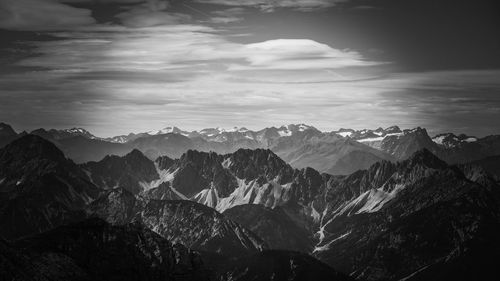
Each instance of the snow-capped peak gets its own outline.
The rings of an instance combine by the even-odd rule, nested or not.
[[[190,133],[189,132],[183,131],[177,127],[173,126],[169,126],[159,130],[155,130],[147,132],[146,134],[151,135],[157,135],[173,133],[176,134],[180,134],[186,136]]]
[[[433,142],[434,142],[439,145],[449,148],[455,147],[463,143],[471,143],[477,141],[477,138],[473,136],[469,136],[462,134],[458,136],[452,133],[442,133],[444,134],[439,134],[432,138]]]
[[[70,129],[66,129],[63,131],[70,133],[80,133],[82,134],[89,133],[89,132],[82,128],[72,128]]]
[[[88,131],[82,128],[77,128],[75,127],[73,128],[61,130],[62,132],[75,136],[83,136],[91,139],[95,139],[97,138]]]
[[[226,129],[222,129],[222,132],[235,132],[244,133],[250,131],[246,128],[244,127],[238,128],[240,127],[233,127],[233,128],[225,130]]]

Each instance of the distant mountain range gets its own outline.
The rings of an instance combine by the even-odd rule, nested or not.
[[[61,133],[56,134],[61,138],[16,133],[4,128],[13,139],[0,150],[0,237],[0,275],[16,280],[32,280],[36,275],[41,280],[298,280],[484,280],[495,274],[500,258],[500,180],[498,176],[498,136],[479,138],[443,135],[431,139],[425,129],[400,130],[396,127],[371,131],[342,130],[325,134],[308,125],[286,126],[271,138],[273,129],[260,135],[268,141],[268,147],[239,148],[231,152],[207,152],[181,146],[178,158],[168,154],[151,159],[145,148],[175,151],[175,147],[161,146],[162,140],[185,138],[193,143],[230,145],[230,134],[240,134],[240,129],[207,131],[210,138],[228,134],[221,142],[171,132],[137,138],[129,143],[115,143],[90,137],[80,130],[72,130],[80,135],[68,137]],[[75,137],[86,142],[125,147],[123,155],[107,156],[95,161],[74,164],[69,153],[59,149]],[[335,175],[326,171],[355,166],[348,156],[369,167]],[[93,263],[89,257],[98,257],[99,263]],[[315,170],[312,163],[324,168]]]
[[[335,175],[347,175],[359,170],[368,168],[373,164],[382,160],[397,161],[406,159],[415,152],[425,148],[450,164],[465,163],[500,154],[500,136],[489,136],[482,138],[464,135],[442,134],[431,137],[424,128],[407,129],[403,130],[396,126],[372,130],[368,129],[361,130],[345,129],[329,132],[322,132],[311,126],[302,124],[272,127],[254,131],[243,128],[224,129],[220,128],[209,128],[198,131],[185,131],[176,127],[168,127],[155,131],[105,138],[100,138],[81,128],[62,130],[53,130],[38,129],[31,132],[56,144],[66,155],[77,163],[83,163],[91,161],[99,161],[108,155],[124,156],[134,149],[139,150],[150,159],[154,160],[160,156],[167,156],[171,158],[178,158],[188,150],[211,151],[221,154],[231,153],[241,149],[270,149],[295,168],[311,167],[319,171]],[[18,134],[9,125],[2,123],[0,127],[0,148],[14,139],[27,133],[25,132]]]

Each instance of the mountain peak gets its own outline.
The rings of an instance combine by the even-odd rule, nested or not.
[[[132,151],[125,155],[125,157],[145,157],[143,153],[139,150],[135,148]]]
[[[95,139],[96,137],[88,131],[87,130],[80,127],[73,127],[73,128],[61,130],[59,132],[67,133],[68,134],[72,136],[82,136],[91,139]],[[56,130],[55,130],[56,132],[58,131]]]
[[[16,134],[16,133],[13,128],[9,125],[5,123],[1,122],[0,123],[0,136],[15,136]]]
[[[301,123],[302,124],[290,124],[286,126],[283,127],[285,127],[293,132],[293,131],[297,131],[302,132],[308,130],[318,130],[315,127]]]
[[[429,168],[442,169],[448,167],[447,163],[442,160],[432,153],[432,152],[425,148],[422,148],[424,149],[419,150],[414,153],[405,161],[403,162],[411,165],[413,165],[411,166],[418,164]]]
[[[401,132],[401,130],[399,126],[393,125],[395,126],[391,126],[385,129],[386,133],[397,133]]]
[[[25,160],[40,159],[47,159],[55,161],[66,161],[66,158],[62,151],[57,148],[54,144],[48,141],[43,138],[36,135],[29,134],[14,141],[3,148],[0,158],[8,153],[13,157],[18,158],[20,157]]]

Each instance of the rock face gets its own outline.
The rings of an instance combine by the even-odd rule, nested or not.
[[[294,169],[271,151],[262,149],[250,150],[240,149],[234,153],[225,155],[193,151],[189,151],[162,173],[169,175],[172,190],[177,193],[180,197],[192,200],[214,208],[221,212],[237,205],[250,204],[259,204],[269,207],[274,207],[283,205],[290,201],[296,202],[307,205],[325,186],[328,175],[322,175],[310,168],[299,170]]]
[[[10,125],[0,122],[0,148],[1,148],[17,138],[18,138],[18,135]]]
[[[109,189],[117,187],[122,187],[128,190],[134,194],[138,194],[145,189],[148,189],[153,181],[160,179],[157,169],[153,161],[144,156],[139,150],[134,149],[133,151],[123,157],[113,156],[107,156],[99,162],[89,162],[80,166],[86,171],[89,176],[91,181],[98,186],[104,189]]]
[[[34,266],[35,270],[44,270],[42,276],[48,272],[49,277],[55,271],[61,271],[61,265],[59,261],[63,260],[62,268],[67,270],[64,274],[72,280],[182,280],[208,280],[209,272],[204,267],[198,254],[189,250],[181,245],[172,245],[169,241],[138,224],[132,224],[121,226],[112,226],[99,219],[90,219],[78,223],[60,227],[39,235],[18,241],[14,244],[16,248],[27,254],[28,262]],[[55,280],[65,280],[59,278]]]
[[[131,151],[131,147],[125,144],[113,143],[103,140],[94,136],[86,130],[79,128],[73,128],[75,129],[59,130],[50,129],[52,130],[39,129],[32,131],[31,134],[39,136],[54,143],[61,150],[71,159],[77,163],[82,163],[90,161],[97,161],[108,155],[117,155],[122,156]]]
[[[182,153],[190,149],[194,149],[194,144],[192,140],[185,136],[179,134],[171,133],[166,134],[157,135],[149,136],[145,136],[138,138],[127,144],[129,146],[140,150],[151,159],[155,159],[158,157],[165,155],[170,157],[177,158],[182,155]]]
[[[328,280],[336,281],[353,280],[345,275],[337,272],[326,265],[307,255],[295,252],[281,251],[266,251],[238,259],[229,264],[222,274],[219,280],[230,281],[228,280],[241,281],[259,280],[294,281],[305,281]]]
[[[328,203],[322,219],[319,233],[320,241],[313,252],[315,256],[341,271],[363,280],[396,280],[417,275],[436,267],[443,270],[473,261],[489,262],[487,257],[489,252],[484,245],[491,245],[492,249],[498,247],[500,239],[492,237],[489,233],[491,229],[500,227],[499,187],[492,188],[470,180],[459,169],[449,166],[426,150],[416,153],[407,160],[396,164],[385,162],[373,166],[369,170],[359,172],[344,178],[333,179],[326,197]],[[472,268],[469,274],[476,274]]]
[[[500,181],[500,155],[496,155],[498,156],[493,156],[478,160],[471,162],[473,163],[470,164],[479,166],[482,168],[488,173],[494,176]]]
[[[98,196],[99,189],[89,181],[86,175],[53,144],[37,136],[27,135],[16,140],[0,150],[0,235],[8,239],[30,234],[38,233],[78,218],[82,216],[81,210],[91,201]]]
[[[273,209],[264,207],[263,205],[248,204],[234,207],[225,211],[223,214],[232,220],[239,223],[252,231],[265,241],[268,246],[272,249],[298,251],[305,253],[310,253],[313,248],[313,240],[310,232],[293,221],[283,209],[279,207]]]
[[[379,161],[367,168],[347,175],[323,174],[312,168],[295,169],[270,149],[243,149],[227,154],[189,150],[176,159],[163,156],[152,162],[137,149],[122,157],[108,156],[101,161],[78,165],[69,160],[54,144],[34,135],[19,136],[0,150],[0,235],[7,240],[0,240],[0,280],[204,280],[208,277],[212,280],[348,280],[347,276],[362,280],[487,280],[494,273],[500,259],[500,188],[496,176],[496,157],[452,166],[447,163],[496,152],[497,137],[471,140],[464,137],[443,136],[442,144],[430,138],[425,130],[378,129],[360,134],[372,148],[356,142],[356,130],[341,130],[341,136],[322,133],[306,126],[299,125],[271,129],[256,134],[240,128],[230,132],[213,129],[194,136],[179,130],[177,136],[187,137],[196,145],[215,143],[242,143],[244,139],[274,146],[293,158],[297,147],[308,147],[295,156],[304,160],[311,151],[329,160],[329,150],[343,156],[334,163],[340,169],[356,162],[377,161],[368,150],[385,150],[397,158],[405,159],[399,162]],[[68,137],[61,132],[58,143],[76,137],[91,141],[98,141],[82,134]],[[302,252],[266,251],[267,248]],[[356,150],[342,149],[355,146],[363,147]],[[99,217],[107,222],[97,219],[83,220],[89,217]],[[336,148],[334,142],[344,143]],[[206,270],[208,263],[214,271]],[[165,137],[162,131],[156,138]]]
[[[479,138],[462,134],[457,135],[450,133],[439,134],[431,138],[425,129],[419,127],[414,129],[401,130],[398,126],[395,126],[385,129],[380,128],[376,130],[364,130],[358,131],[345,129],[336,132],[336,134],[347,137],[377,149],[391,155],[395,160],[405,160],[418,150],[427,149],[445,161],[450,164],[461,164],[481,159],[492,156],[500,155],[500,137],[496,135]]]
[[[257,235],[210,208],[190,201],[170,201],[145,199],[141,197],[138,198],[126,190],[119,188],[108,192],[88,206],[87,214],[97,216],[113,224],[121,225],[136,221],[142,222],[145,226],[171,241],[175,243],[180,243],[194,249],[217,253],[229,256],[244,254],[262,250],[267,246]]]
[[[274,152],[294,167],[300,168],[311,167],[321,172],[329,173],[334,175],[345,174],[349,174],[358,170],[367,168],[375,162],[385,160],[392,160],[395,158],[384,152],[358,142],[349,138],[344,138],[335,134],[322,134],[318,135],[304,135],[302,139],[297,136],[279,139],[271,148]]]
[[[54,252],[36,254],[31,252],[24,251],[3,240],[0,240],[0,281],[9,281],[13,280],[20,281],[90,281],[89,275],[70,258],[62,254]]]
[[[142,220],[146,226],[168,239],[174,242],[178,242],[191,248],[205,251],[218,253],[223,255],[230,256],[259,251],[267,247],[261,239],[252,232],[227,218],[214,210],[210,208],[194,202],[186,201],[160,201],[150,200],[145,206],[142,216]]]
[[[403,134],[399,135],[392,135],[385,137],[380,146],[381,150],[389,154],[395,158],[400,160],[404,160],[410,157],[414,153],[420,150],[425,149],[435,152],[439,150],[437,146],[428,135],[426,130],[419,127],[412,130],[405,130]]]

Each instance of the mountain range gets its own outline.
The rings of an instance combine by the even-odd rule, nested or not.
[[[425,129],[401,130],[397,127],[360,131],[345,129],[326,134],[306,125],[287,126],[255,132],[236,128],[232,130],[209,129],[198,132],[186,132],[176,128],[155,132],[122,142],[100,139],[79,129],[47,135],[16,133],[3,124],[6,144],[0,150],[0,270],[0,280],[352,280],[482,280],[495,273],[500,255],[500,181],[498,177],[497,136],[479,138],[447,134],[430,138]],[[120,147],[122,153],[84,162],[72,160],[70,143],[76,138],[97,145],[105,144]],[[197,146],[174,146],[184,138]],[[208,147],[217,144],[221,152]],[[253,143],[255,148],[243,145]]]
[[[97,137],[82,128],[75,128],[63,130],[46,129],[38,129],[31,132],[52,142],[76,163],[84,163],[92,161],[99,161],[108,155],[124,156],[136,148],[153,161],[162,155],[172,158],[180,158],[187,150],[212,151],[221,154],[233,153],[239,149],[270,149],[296,169],[310,167],[319,171],[335,175],[348,175],[358,170],[367,169],[373,164],[384,160],[393,161],[405,160],[418,150],[427,149],[449,164],[465,163],[500,154],[500,136],[494,135],[481,138],[471,136],[446,133],[430,136],[424,128],[400,129],[397,125],[386,128],[356,130],[343,128],[336,131],[322,132],[312,126],[303,124],[266,128],[256,131],[236,127],[232,129],[210,128],[194,131],[186,131],[173,126],[159,130],[106,138]],[[0,123],[0,148],[14,139],[27,134],[26,132],[16,133],[10,125]]]

